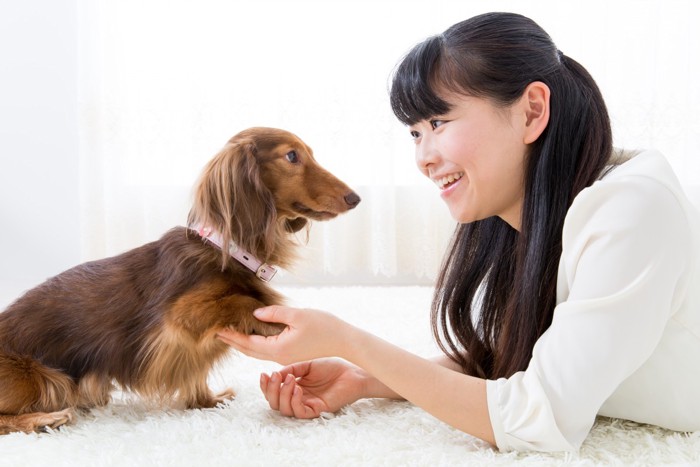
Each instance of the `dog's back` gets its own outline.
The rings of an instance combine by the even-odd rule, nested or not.
[[[122,383],[129,384],[133,379],[140,347],[149,334],[162,322],[165,305],[197,275],[193,274],[177,274],[178,261],[183,268],[188,262],[183,240],[171,249],[169,243],[177,237],[171,232],[162,239],[111,258],[81,264],[54,277],[26,293],[0,315],[0,347],[4,352],[33,357],[45,365],[63,370],[75,380],[92,371],[106,372]]]

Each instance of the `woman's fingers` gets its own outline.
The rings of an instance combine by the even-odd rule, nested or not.
[[[273,372],[271,375],[269,384],[268,384],[266,397],[269,405],[271,409],[276,410],[280,410],[280,400],[281,394],[282,376],[277,372]]]
[[[290,417],[301,418],[314,418],[318,416],[315,410],[303,402],[303,389],[297,384],[296,379],[290,372],[285,375],[278,372],[273,372],[270,376],[264,375],[261,376],[261,387],[271,409],[279,411],[281,415]]]
[[[260,387],[261,391],[268,402],[269,402],[268,393],[267,395],[267,390],[270,378],[267,374],[263,373],[260,376]]]
[[[217,332],[217,338],[240,351],[247,350],[255,344],[255,340],[250,338],[264,338],[263,336],[251,335],[247,335],[238,331],[229,328],[225,328]]]
[[[303,390],[299,385],[295,385],[292,396],[291,403],[291,407],[295,417],[302,419],[315,418],[320,415],[320,410],[311,406],[311,401],[308,401],[308,405],[303,400]]]
[[[284,376],[287,374],[292,374],[296,378],[302,378],[308,375],[311,362],[309,361],[304,361],[300,362],[297,362],[280,369],[280,373]]]
[[[290,374],[288,374],[281,385],[279,392],[279,411],[282,415],[292,417],[290,416],[294,416],[294,412],[292,408],[291,403],[292,396],[294,392],[294,388],[297,387],[295,378]]]
[[[263,345],[274,341],[276,336],[268,337],[257,335],[251,335],[240,332],[230,328],[225,328],[217,332],[217,337],[224,342],[242,351],[250,351]],[[281,306],[269,306],[260,309],[256,309],[253,313],[258,320],[268,322],[277,322],[288,325],[285,319],[292,317],[292,310]]]
[[[275,305],[264,307],[254,310],[253,315],[260,321],[288,324],[292,317],[293,309],[285,306]]]
[[[260,375],[260,389],[265,397],[265,400],[269,403],[273,395],[269,392],[273,389],[272,379],[272,375],[268,375],[264,373]]]
[[[292,375],[288,375],[281,386],[279,394],[279,411],[281,415],[303,419],[314,418],[318,416],[315,410],[304,402],[303,397],[303,389],[297,383],[295,379]]]
[[[224,329],[216,333],[216,337],[236,350],[256,359],[269,360],[273,360],[276,353],[275,345],[277,344],[279,336],[272,336],[268,337],[257,335],[247,335],[231,329]]]

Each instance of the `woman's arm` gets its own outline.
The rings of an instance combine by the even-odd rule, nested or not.
[[[358,371],[363,375],[363,385],[362,396],[359,398],[373,398],[406,399],[403,397],[366,371],[358,367]],[[427,360],[441,366],[461,373],[462,371],[459,365],[445,355],[440,355]]]
[[[349,337],[355,343],[344,358],[363,368],[405,399],[420,407],[432,415],[458,429],[495,445],[495,442],[487,405],[485,380],[466,375],[433,361],[421,358],[364,331],[357,328],[350,328]]]
[[[469,434],[495,445],[487,405],[485,380],[465,375],[455,370],[455,365],[445,357],[432,361],[416,356],[369,333],[353,326],[328,313],[312,310],[301,310],[287,307],[273,306],[256,310],[256,317],[262,321],[286,323],[288,327],[280,335],[271,337],[250,336],[232,331],[220,332],[220,338],[245,354],[256,358],[275,361],[286,364],[323,357],[338,356],[360,367],[373,377],[367,380],[364,397],[401,397],[422,408],[437,418]],[[289,390],[293,391],[294,386],[290,385]]]

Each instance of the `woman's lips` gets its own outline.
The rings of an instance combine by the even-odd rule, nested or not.
[[[450,196],[451,193],[455,191],[462,181],[462,179],[461,178],[449,183],[441,188],[440,189],[440,195],[444,198]]]

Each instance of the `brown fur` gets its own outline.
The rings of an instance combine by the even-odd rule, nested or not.
[[[189,408],[212,407],[234,395],[230,389],[213,396],[206,383],[209,370],[229,349],[216,338],[217,331],[229,326],[250,334],[273,335],[281,332],[282,325],[259,322],[251,312],[261,306],[282,303],[282,297],[237,261],[186,227],[175,227],[158,240],[111,258],[81,264],[30,290],[0,314],[0,434],[16,431],[37,431],[44,427],[57,427],[72,420],[74,409],[107,405],[114,382],[124,388],[161,402],[180,403]],[[206,167],[196,188],[188,226],[207,225],[221,234],[226,245],[230,239],[265,263],[289,268],[294,258],[294,233],[305,227],[308,219],[327,220],[356,206],[361,199],[342,182],[317,164],[309,147],[293,134],[279,129],[252,128],[235,135]]]

